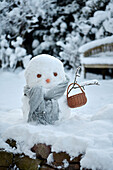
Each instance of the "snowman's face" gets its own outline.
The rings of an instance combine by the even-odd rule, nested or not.
[[[29,87],[40,86],[45,87],[43,88],[49,89],[62,82],[65,81],[65,75],[63,65],[60,60],[56,59],[56,58],[49,55],[40,55],[38,56],[33,58],[30,62],[25,72],[26,82]]]

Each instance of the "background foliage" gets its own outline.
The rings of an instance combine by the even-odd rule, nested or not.
[[[58,58],[63,61],[65,67],[68,69],[77,67],[80,63],[78,48],[85,43],[93,40],[102,38],[108,36],[113,35],[113,0],[84,0],[82,1],[76,0],[18,0],[0,0],[0,22],[1,20],[0,29],[0,68],[8,68],[15,69],[19,66],[25,68],[29,60],[36,55],[44,53],[50,54]]]

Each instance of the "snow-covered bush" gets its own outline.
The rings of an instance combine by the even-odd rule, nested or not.
[[[102,38],[106,36],[113,35],[113,0],[82,0],[84,1],[74,0],[71,1],[67,0],[48,0],[39,0],[41,1],[33,0],[18,0],[12,1],[2,0],[0,3],[0,22],[1,20],[0,29],[0,66],[3,68],[11,67],[9,68],[15,68],[21,65],[21,67],[25,67],[25,63],[32,57],[39,54],[46,53],[52,55],[61,59],[64,63],[67,68],[77,67],[80,63],[78,52],[78,48],[85,43],[89,42],[93,40]]]
[[[17,37],[15,42],[14,40],[10,42],[12,43],[11,44],[9,47],[10,41],[9,43],[5,36],[1,36],[1,43],[0,54],[1,52],[0,59],[2,64],[2,68],[6,68],[10,67],[10,68],[14,69],[19,66],[23,67],[24,69],[26,66],[28,61],[30,60],[31,56],[32,55],[27,55],[26,50],[26,49],[22,47],[23,39],[21,37]]]
[[[79,66],[80,62],[79,62],[78,47],[80,43],[81,39],[79,35],[80,34],[75,35],[71,34],[68,34],[66,38],[66,42],[65,43],[61,41],[59,41],[58,40],[57,45],[61,47],[61,52],[59,54],[61,58],[64,62],[64,66],[67,66],[69,69],[69,67],[72,68],[70,67],[74,68],[78,66]]]

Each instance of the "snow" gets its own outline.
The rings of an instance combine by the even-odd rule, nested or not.
[[[106,19],[108,18],[108,13],[109,15],[108,11],[97,11],[94,13],[94,17],[91,17],[90,19],[91,23],[95,25],[95,26],[99,26],[97,25],[101,24],[101,22],[102,22]]]
[[[22,153],[23,152],[31,157],[35,157],[34,153],[29,150],[36,143],[45,143],[48,145],[52,145],[52,151],[60,152],[61,151],[65,151],[70,154],[71,157],[76,156],[81,153],[85,153],[81,161],[81,167],[85,167],[94,170],[98,169],[107,170],[113,170],[113,108],[113,92],[112,88],[113,84],[113,79],[103,80],[99,76],[90,74],[89,73],[86,80],[83,79],[83,72],[80,78],[78,78],[78,83],[89,81],[95,77],[100,82],[100,86],[87,86],[85,89],[86,95],[88,100],[87,104],[79,108],[73,109],[71,111],[71,115],[63,120],[59,121],[54,125],[46,125],[48,126],[41,125],[35,126],[37,125],[24,122],[21,107],[22,103],[21,100],[23,93],[23,88],[25,84],[24,71],[12,73],[10,72],[4,72],[0,71],[0,148],[5,148],[9,151]],[[4,142],[9,138],[14,138],[17,142],[17,149],[12,149]],[[67,72],[71,82],[73,81],[74,77],[73,72]],[[48,162],[51,162],[52,158],[52,154],[48,157]],[[68,164],[65,160],[66,167]]]
[[[60,25],[60,28],[61,32],[65,32],[67,27],[67,24],[64,22],[63,21]]]
[[[13,50],[11,48],[7,48],[6,50],[6,54],[10,56],[11,55]]]
[[[1,71],[0,74],[0,110],[5,111],[3,110],[7,111],[13,109],[19,108],[20,110],[21,106],[21,99],[23,92],[23,85],[25,81],[23,75],[23,73],[19,73],[18,75],[12,73],[4,72]]]
[[[65,81],[65,75],[63,65],[61,61],[54,57],[50,55],[44,54],[40,54],[42,55],[39,55],[35,57],[31,60],[30,61],[27,67],[26,66],[25,76],[26,80],[26,84],[30,87],[33,87],[37,85],[38,83],[38,86],[41,86],[47,89],[47,88],[49,89],[62,82]],[[48,78],[52,81],[51,82],[47,84],[46,82],[46,78],[47,80]],[[58,73],[58,76],[56,77],[53,76],[53,73],[56,72]],[[37,79],[37,74],[41,74],[41,78],[39,79]]]
[[[21,57],[26,55],[26,50],[24,48],[20,47],[16,47],[15,49],[15,53],[17,57]]]
[[[26,55],[23,59],[24,68],[26,68],[29,62],[32,57],[32,55]]]
[[[32,45],[33,49],[34,49],[39,45],[39,41],[36,39],[34,39]]]
[[[113,52],[107,52],[103,53],[97,54],[90,56],[92,57],[82,57],[81,55],[81,60],[82,64],[109,64],[109,65],[113,64]]]
[[[79,26],[79,27],[81,31],[84,35],[88,35],[87,34],[91,28],[92,27],[84,23],[81,23]]]
[[[104,21],[103,25],[106,31],[112,33],[113,33],[113,18],[110,19],[105,21]]]
[[[23,41],[23,39],[22,38],[18,36],[16,39],[16,41],[12,41],[11,44],[15,47],[19,47],[17,46],[22,45]]]
[[[96,40],[93,41],[85,44],[79,48],[79,52],[82,53],[83,53],[88,50],[98,46],[106,44],[113,43],[113,36],[109,36],[107,37],[102,39]]]

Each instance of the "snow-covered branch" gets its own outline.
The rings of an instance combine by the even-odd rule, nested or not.
[[[95,80],[91,80],[83,82],[80,84],[82,87],[92,85],[99,85],[101,84],[97,81],[99,80],[93,79]]]
[[[80,86],[84,89],[85,86],[94,85],[99,85],[101,84],[97,81],[99,80],[93,79],[95,80],[91,80],[80,83]],[[70,89],[68,93],[69,94],[72,89],[76,89],[80,87],[76,86],[75,85],[77,84],[73,85]]]

